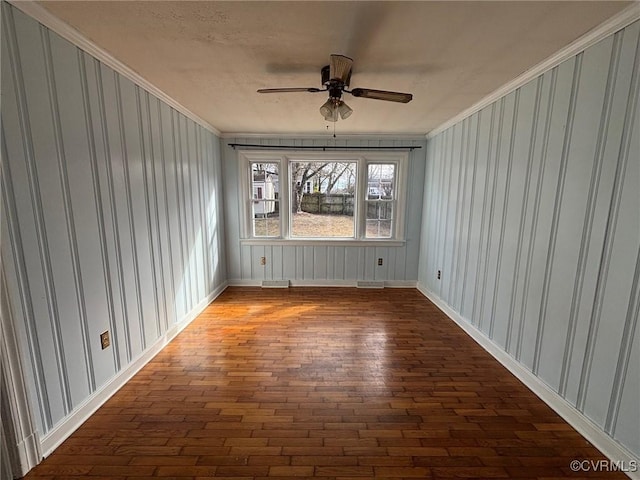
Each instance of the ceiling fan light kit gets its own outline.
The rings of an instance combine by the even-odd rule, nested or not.
[[[338,120],[338,116],[344,120],[352,114],[353,110],[343,101],[338,98],[331,97],[319,108],[320,112],[326,121],[332,122],[336,122]]]
[[[356,97],[374,99],[399,103],[407,103],[412,100],[412,94],[398,92],[360,88],[348,90],[352,72],[353,60],[347,56],[332,54],[330,58],[330,64],[321,68],[321,80],[324,88],[309,87],[295,88],[281,88],[259,89],[257,93],[281,93],[304,92],[312,93],[323,92],[329,92],[329,99],[319,108],[320,112],[326,121],[335,122],[340,118],[345,120],[354,112],[341,98],[343,93],[349,93]]]
[[[338,111],[334,101],[331,97],[319,108],[320,112],[323,116],[326,121],[335,122],[338,120]]]
[[[344,101],[340,101],[338,105],[338,112],[340,115],[341,119],[345,120],[346,119],[353,113],[353,111]]]

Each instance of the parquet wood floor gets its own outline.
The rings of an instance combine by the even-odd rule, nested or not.
[[[272,480],[310,478],[327,480],[445,478],[581,478],[569,469],[570,460],[599,460],[603,456],[415,289],[362,290],[346,288],[294,288],[286,290],[265,290],[254,288],[230,288],[26,478],[30,480],[90,478],[94,480],[197,479]],[[590,473],[587,478],[627,478],[619,473]]]

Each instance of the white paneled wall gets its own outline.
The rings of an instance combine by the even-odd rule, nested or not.
[[[420,225],[422,213],[422,195],[425,167],[425,143],[424,139],[337,138],[328,137],[324,139],[275,138],[226,138],[222,153],[225,184],[225,220],[227,240],[227,262],[229,282],[233,284],[259,284],[264,280],[288,280],[299,285],[354,285],[357,280],[386,281],[388,285],[415,286],[418,277],[418,261],[420,238]],[[412,151],[409,155],[406,214],[406,243],[401,246],[372,245],[368,246],[333,246],[329,243],[320,245],[304,245],[303,241],[291,242],[288,246],[267,241],[261,244],[243,244],[241,237],[242,206],[240,197],[238,159],[237,151],[230,147],[229,143],[302,146],[325,145],[364,147],[413,145],[423,147]],[[260,265],[260,257],[266,257],[266,265]],[[383,258],[383,266],[377,266],[377,258]]]
[[[636,22],[563,63],[428,141],[428,162],[419,275],[419,287],[439,301],[510,356],[636,457],[640,457],[640,331],[637,327],[640,302],[640,196],[640,127],[638,119],[639,45],[640,24]]]
[[[156,344],[163,341],[225,285],[226,277],[223,248],[220,144],[216,136],[30,18],[3,2],[2,10],[2,263],[7,282],[10,314],[15,325],[38,430],[43,438]],[[100,333],[110,331],[112,347],[101,350]]]

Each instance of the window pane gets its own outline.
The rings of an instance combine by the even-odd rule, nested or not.
[[[395,179],[395,164],[384,164],[370,163],[368,166],[368,172],[366,212],[366,238],[390,238],[392,235],[392,225],[395,191],[394,193]]]
[[[393,206],[393,202],[387,201],[367,201],[366,222],[366,238],[390,238],[392,234]]]
[[[356,177],[356,163],[331,161],[321,162],[300,162],[292,161],[290,165],[292,184],[292,214],[291,221],[293,237],[319,238],[324,237],[354,237],[355,233],[354,210],[354,196],[357,184]]]
[[[390,200],[394,198],[395,172],[395,164],[368,164],[368,186],[367,199],[372,200],[381,199]]]
[[[366,238],[390,238],[392,230],[392,220],[367,220],[366,229]]]
[[[252,214],[253,224],[253,236],[258,237],[276,237],[281,235],[279,211],[279,171],[277,163],[251,163]]]
[[[377,219],[391,220],[393,217],[393,202],[375,201],[368,201],[367,204],[367,209],[366,216],[367,220],[379,220]]]
[[[258,237],[276,237],[280,236],[280,219],[277,213],[266,214],[256,213],[256,210],[260,211],[264,210],[264,206],[259,205],[257,209],[254,204],[253,227],[253,236]]]

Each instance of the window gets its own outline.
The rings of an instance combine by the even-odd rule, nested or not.
[[[395,241],[403,239],[404,177],[408,157],[407,153],[389,152],[381,153],[373,152],[354,153],[320,152],[279,153],[264,151],[239,151],[239,157],[242,168],[248,174],[241,176],[241,191],[247,200],[244,239],[253,239],[292,241],[325,240],[330,241]]]
[[[251,183],[253,195],[251,216],[252,218],[252,235],[255,237],[272,237],[280,235],[280,225],[279,210],[278,191],[279,163],[256,163],[252,162],[250,165]]]
[[[366,238],[390,238],[392,234],[395,205],[395,179],[396,165],[392,163],[369,163],[367,172],[368,192],[366,200]]]
[[[321,161],[308,161],[290,160],[289,165],[289,171],[292,178],[292,190],[290,194],[292,209],[292,213],[290,217],[291,231],[291,238],[354,238],[355,233],[354,212],[354,196],[357,166],[357,162],[347,162],[331,160]],[[306,188],[299,187],[306,184]]]

